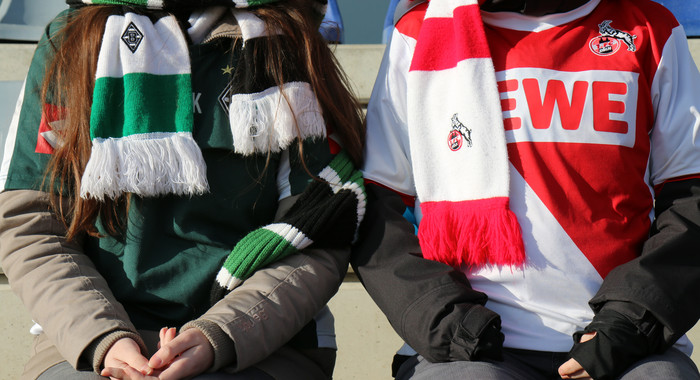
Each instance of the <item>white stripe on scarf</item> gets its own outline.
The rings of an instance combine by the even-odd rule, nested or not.
[[[478,0],[437,0],[429,3],[418,37],[408,76],[407,119],[416,190],[422,213],[418,234],[425,257],[455,266],[522,265],[525,259],[523,244],[517,219],[508,206],[509,180],[509,165],[500,100],[494,70],[480,16]],[[455,148],[449,145],[454,124],[462,126],[462,132],[456,135],[464,144]]]
[[[188,47],[184,38],[171,38],[182,33],[178,24],[174,17],[162,17],[155,24],[146,16],[127,12],[124,16],[114,15],[108,18],[105,28],[105,35],[121,35],[124,31],[124,26],[133,22],[144,36],[135,52],[131,51],[121,38],[104,39],[98,60],[101,64],[97,66],[96,77],[121,77],[130,73],[146,73],[161,75],[190,74]],[[119,59],[115,59],[115,54],[119,54]]]

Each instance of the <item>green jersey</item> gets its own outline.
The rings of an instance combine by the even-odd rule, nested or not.
[[[202,196],[180,196],[172,195],[150,198],[132,196],[124,233],[117,237],[109,236],[99,222],[97,228],[106,237],[86,239],[85,251],[105,278],[117,299],[123,304],[137,328],[156,330],[164,326],[178,325],[202,315],[209,307],[209,297],[216,274],[236,243],[249,232],[273,221],[279,199],[301,193],[313,177],[308,173],[317,173],[330,161],[331,155],[328,140],[304,141],[304,163],[300,159],[297,144],[293,143],[286,152],[241,156],[233,152],[233,139],[229,124],[228,105],[231,96],[232,74],[237,64],[239,50],[231,48],[231,40],[223,37],[204,44],[190,46],[194,124],[194,137],[201,150],[207,166],[207,175],[210,191]],[[45,37],[39,44],[30,68],[18,110],[8,135],[11,159],[4,164],[0,172],[0,184],[3,190],[24,189],[42,190],[47,166],[57,140],[52,130],[60,128],[60,120],[55,120],[56,110],[41,101],[40,91],[45,69],[53,54],[52,46]],[[55,21],[47,29],[47,36],[62,26],[60,21]]]

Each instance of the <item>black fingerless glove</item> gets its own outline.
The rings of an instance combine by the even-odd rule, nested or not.
[[[634,305],[618,302],[611,302],[610,308],[608,305],[598,312],[591,323],[585,329],[574,334],[574,345],[570,353],[570,357],[576,360],[588,373],[594,379],[599,380],[614,379],[636,362],[652,354],[662,352],[665,348],[661,338],[662,326],[650,312],[637,308],[636,315],[630,317],[618,312],[622,306],[628,310],[635,309]],[[597,334],[594,338],[584,343],[580,343],[581,335],[594,332]]]

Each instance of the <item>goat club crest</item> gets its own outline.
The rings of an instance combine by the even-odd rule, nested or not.
[[[617,52],[623,41],[627,46],[627,51],[636,52],[637,48],[634,40],[638,37],[622,30],[615,29],[609,25],[613,22],[610,20],[606,20],[598,25],[600,36],[595,37],[590,41],[589,46],[592,52],[600,56],[604,56],[611,55]]]
[[[456,112],[451,119],[451,129],[448,136],[448,145],[451,151],[456,151],[460,150],[464,143],[466,142],[468,148],[472,146],[471,132],[473,132],[468,128],[459,120]]]

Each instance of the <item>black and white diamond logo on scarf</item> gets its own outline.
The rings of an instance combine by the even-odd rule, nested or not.
[[[228,115],[231,102],[231,99],[233,95],[232,91],[233,91],[231,82],[229,83],[219,96],[219,101],[220,105],[226,114]]]
[[[133,53],[135,53],[144,37],[143,33],[139,30],[133,22],[131,22],[126,29],[121,38],[131,51]]]

